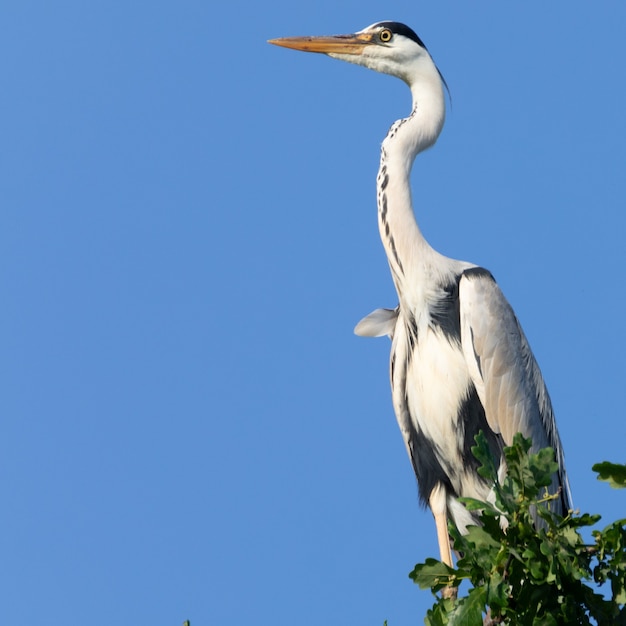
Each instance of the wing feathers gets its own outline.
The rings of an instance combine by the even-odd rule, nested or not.
[[[535,450],[550,445],[554,450],[561,469],[558,486],[564,486],[564,506],[569,507],[569,496],[564,467],[563,451],[556,427],[550,399],[540,371],[526,338],[514,313],[492,276],[487,272],[477,268],[463,273],[459,285],[461,341],[470,372],[485,411],[488,424],[497,433],[501,433],[506,445],[510,445],[515,434],[519,432],[532,439]]]

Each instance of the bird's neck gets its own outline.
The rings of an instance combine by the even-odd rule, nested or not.
[[[443,90],[437,74],[436,81],[425,84],[422,79],[418,87],[412,86],[413,108],[410,116],[393,123],[382,145],[380,166],[377,181],[378,218],[381,238],[385,248],[398,293],[402,295],[402,284],[408,280],[414,280],[431,265],[434,256],[441,257],[429,245],[421,233],[413,210],[410,185],[410,174],[415,157],[422,151],[433,145],[441,131],[445,117],[445,106]]]

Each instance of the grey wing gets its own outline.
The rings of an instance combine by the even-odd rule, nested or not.
[[[554,483],[555,488],[561,487],[564,511],[571,507],[571,498],[565,469],[563,450],[557,430],[551,403],[541,372],[514,312],[490,273],[482,268],[473,268],[463,272],[459,284],[459,304],[462,348],[476,389],[484,408],[487,421],[493,431],[501,435],[506,445],[510,445],[516,432],[521,432],[524,436],[532,439],[534,450],[550,445],[555,451],[559,471]]]

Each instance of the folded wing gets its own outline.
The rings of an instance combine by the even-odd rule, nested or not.
[[[560,470],[553,482],[553,490],[561,489],[563,510],[570,508],[571,501],[564,464],[562,445],[557,431],[551,403],[542,375],[521,327],[512,309],[491,274],[482,268],[473,268],[464,271],[459,282],[459,305],[462,348],[477,392],[484,407],[487,421],[491,429],[502,437],[506,445],[510,445],[516,432],[521,432],[524,436],[532,439],[534,450],[550,445],[555,451]]]

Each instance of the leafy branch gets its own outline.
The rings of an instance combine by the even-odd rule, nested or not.
[[[591,530],[595,543],[586,542],[580,532],[597,524],[601,516],[570,511],[564,516],[554,513],[549,506],[554,497],[546,490],[557,467],[550,447],[530,454],[531,441],[516,435],[512,446],[505,449],[507,476],[501,484],[497,479],[497,473],[485,437],[480,433],[472,451],[481,464],[479,473],[494,485],[494,503],[489,503],[467,498],[461,499],[467,508],[480,513],[480,525],[468,527],[463,535],[450,523],[449,529],[458,558],[454,569],[433,558],[415,566],[409,575],[421,588],[430,588],[437,599],[425,618],[426,626],[479,626],[497,624],[516,626],[552,626],[571,625],[626,626],[626,519],[620,519],[600,530]],[[593,467],[601,480],[606,480],[614,487],[626,487],[626,466],[609,463],[601,463]],[[446,587],[458,587],[463,583],[469,586],[469,591],[457,599],[440,597],[437,593]],[[536,529],[533,519],[536,512],[542,521]]]

